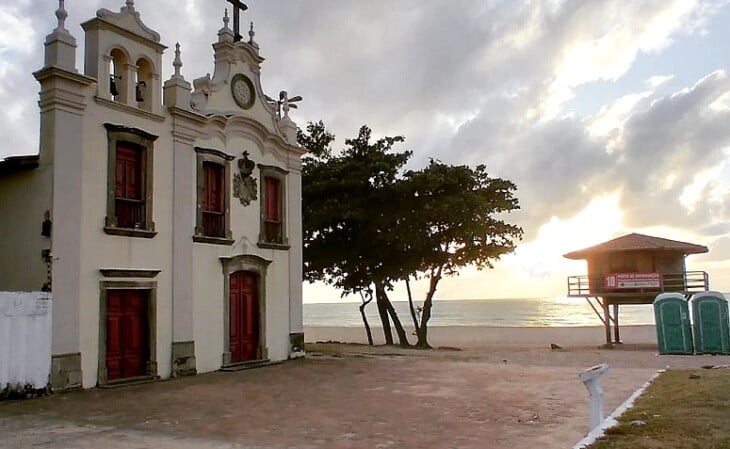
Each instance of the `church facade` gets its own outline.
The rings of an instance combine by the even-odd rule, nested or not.
[[[0,290],[53,292],[52,386],[57,389],[100,386],[152,378],[166,378],[303,357],[302,308],[301,159],[304,151],[296,142],[297,127],[289,117],[290,100],[283,90],[276,101],[263,93],[260,80],[262,59],[252,28],[247,39],[238,30],[239,2],[235,2],[235,26],[231,29],[227,13],[214,46],[214,74],[195,79],[191,85],[183,76],[180,47],[175,46],[174,74],[163,82],[161,75],[164,47],[158,34],[144,24],[132,0],[128,0],[117,13],[103,8],[81,26],[85,33],[84,72],[76,68],[76,40],[64,26],[67,15],[62,0],[56,14],[59,26],[46,37],[44,66],[33,74],[40,85],[40,153],[36,156],[11,157],[0,162]]]

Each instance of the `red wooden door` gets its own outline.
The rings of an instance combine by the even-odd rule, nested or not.
[[[256,359],[259,342],[259,316],[258,299],[257,278],[254,273],[241,271],[231,274],[230,279],[230,341],[229,345],[232,363]]]
[[[147,292],[143,290],[108,290],[107,297],[107,354],[106,358],[107,366],[107,380],[113,380],[146,375],[146,363],[148,359],[148,349]]]

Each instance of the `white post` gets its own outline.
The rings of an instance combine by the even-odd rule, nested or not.
[[[599,383],[600,377],[608,371],[609,366],[606,362],[601,364],[594,366],[585,370],[579,374],[579,378],[584,384],[589,393],[590,405],[590,426],[591,430],[600,425],[604,418],[603,412],[604,398],[603,390]]]

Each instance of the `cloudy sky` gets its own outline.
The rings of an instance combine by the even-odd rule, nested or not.
[[[412,167],[420,167],[431,157],[450,163],[486,164],[491,174],[515,181],[523,210],[510,218],[525,228],[525,239],[515,255],[504,259],[491,272],[464,271],[459,277],[442,282],[438,296],[444,299],[551,296],[565,294],[565,276],[585,273],[585,263],[563,260],[562,254],[633,231],[707,245],[711,253],[687,258],[689,268],[709,271],[712,289],[730,292],[730,1],[492,0],[251,0],[242,22],[254,21],[264,63],[261,82],[270,96],[283,89],[306,98],[293,117],[300,125],[322,119],[341,142],[367,123],[377,135],[404,135],[407,139],[402,148],[414,151]],[[44,37],[55,25],[56,0],[0,0],[0,156],[35,153],[38,149],[37,85],[30,73],[42,66]],[[179,40],[183,53],[183,74],[189,81],[212,71],[212,47],[227,3],[223,0],[136,0],[136,7],[146,24],[159,32],[170,49]],[[79,23],[92,17],[99,7],[118,10],[123,0],[68,0],[68,28],[79,41],[79,71],[82,62],[83,36]],[[318,286],[305,288],[306,301],[337,300],[338,293]],[[165,54],[164,80],[171,75],[172,50]]]

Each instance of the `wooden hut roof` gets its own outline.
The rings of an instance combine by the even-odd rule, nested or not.
[[[644,251],[648,250],[681,252],[685,255],[690,254],[704,253],[708,252],[708,248],[705,246],[684,242],[635,233],[631,233],[600,244],[565,254],[564,257],[571,259],[585,259],[590,256],[598,254],[614,252],[635,251]]]

